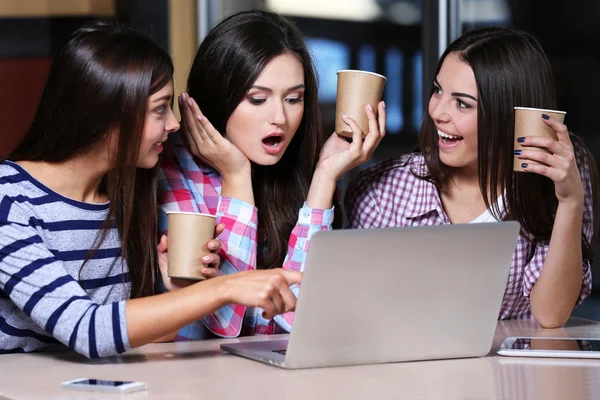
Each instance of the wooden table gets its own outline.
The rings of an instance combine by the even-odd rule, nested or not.
[[[148,399],[234,399],[238,400],[267,399],[478,399],[571,399],[600,398],[600,360],[537,359],[500,357],[491,352],[488,357],[478,358],[288,371],[223,353],[219,349],[219,344],[238,340],[209,340],[203,341],[145,345],[122,356],[99,360],[87,360],[72,352],[4,355],[0,357],[0,399]],[[564,336],[590,338],[600,338],[600,323],[573,318],[563,327],[552,330],[541,329],[533,320],[499,322],[492,349],[496,349],[506,336]],[[70,391],[60,388],[60,382],[81,377],[114,380],[142,381],[148,383],[148,391],[122,395]]]

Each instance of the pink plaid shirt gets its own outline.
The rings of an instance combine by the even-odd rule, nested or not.
[[[257,208],[238,199],[221,196],[221,177],[215,169],[201,162],[190,153],[178,134],[173,134],[165,145],[159,173],[159,228],[165,234],[167,230],[166,211],[180,211],[210,213],[217,216],[217,223],[225,223],[225,230],[219,237],[223,247],[219,253],[221,260],[220,271],[224,274],[256,269],[257,257],[257,229],[258,221]],[[273,321],[262,318],[262,308],[247,308],[240,305],[233,304],[224,307],[207,317],[182,329],[178,334],[177,340],[208,338],[217,335],[221,337],[235,337],[239,335],[258,335],[290,332],[295,313],[288,313],[278,316]],[[311,209],[305,205],[300,209],[298,222],[292,231],[288,243],[288,251],[282,268],[301,271],[303,270],[311,236],[317,231],[331,230],[334,215],[333,210]],[[299,286],[293,286],[292,291],[298,296]]]
[[[377,228],[403,226],[418,226],[450,224],[450,220],[444,211],[438,191],[432,183],[416,178],[411,171],[415,171],[418,175],[425,175],[426,169],[424,158],[421,154],[417,153],[391,159],[360,173],[347,190],[345,204],[351,228]],[[548,250],[548,243],[536,247],[523,237],[519,236],[513,258],[501,309],[499,319],[531,318],[529,296],[533,287],[540,276]],[[585,192],[584,215],[584,234],[589,241],[593,233],[591,183],[588,164],[578,159]],[[589,260],[584,260],[582,267],[583,276],[581,291],[578,304],[586,298],[591,291],[591,273]]]

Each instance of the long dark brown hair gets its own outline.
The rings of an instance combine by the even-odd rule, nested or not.
[[[541,175],[532,173],[513,173],[514,106],[547,109],[557,109],[557,104],[551,67],[546,55],[537,40],[525,32],[503,28],[484,28],[469,32],[452,43],[441,56],[435,73],[436,77],[447,55],[453,53],[472,68],[478,89],[477,117],[478,121],[478,168],[480,189],[487,207],[498,220],[503,217],[497,202],[490,204],[490,196],[495,199],[497,193],[503,193],[505,219],[519,221],[524,235],[535,243],[550,241],[558,203],[553,181]],[[452,168],[443,164],[439,158],[438,135],[433,119],[426,113],[421,129],[419,146],[428,167],[428,176],[422,177],[434,183],[439,190],[445,187],[452,173]],[[577,158],[587,164],[579,168],[589,168],[592,185],[593,216],[585,216],[594,220],[594,238],[598,231],[598,173],[591,153],[576,136],[571,135]],[[592,259],[591,245],[583,234],[582,242],[583,258]]]
[[[96,22],[84,26],[72,34],[56,56],[52,65],[33,121],[24,139],[7,159],[14,161],[34,161],[61,162],[86,153],[100,142],[116,136],[116,153],[113,160],[114,167],[103,179],[101,190],[105,191],[110,201],[109,211],[105,224],[84,264],[89,260],[105,239],[109,229],[116,225],[120,236],[122,257],[128,265],[132,298],[147,296],[154,293],[155,270],[157,265],[156,246],[157,229],[156,168],[140,170],[136,167],[145,119],[148,97],[162,88],[173,78],[173,66],[170,56],[150,39],[137,32],[119,25]]]
[[[321,149],[326,139],[321,124],[318,100],[318,84],[312,61],[301,34],[294,24],[282,17],[266,11],[251,11],[237,14],[224,20],[211,30],[200,46],[191,67],[187,88],[189,93],[198,103],[200,108],[218,131],[226,135],[226,124],[233,112],[243,99],[269,61],[278,56],[287,53],[294,54],[303,66],[305,83],[303,117],[296,134],[277,166],[260,166],[253,163],[252,180],[255,200],[260,218],[258,237],[259,268],[264,269],[282,266],[287,250],[287,241],[298,217],[298,211],[307,197],[309,187]]]

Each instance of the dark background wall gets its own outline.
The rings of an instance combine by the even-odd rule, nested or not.
[[[122,22],[146,33],[168,50],[168,0],[105,0],[104,4],[113,3],[108,6],[99,7],[101,12],[95,15],[93,6],[89,13],[73,15],[23,16],[0,16],[0,126],[2,130],[0,134],[0,158],[7,155],[17,144],[27,129],[33,117],[54,54],[67,38],[69,34],[87,22],[97,19]],[[107,13],[106,9],[113,10]]]

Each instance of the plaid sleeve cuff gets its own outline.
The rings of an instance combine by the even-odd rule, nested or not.
[[[583,260],[582,281],[582,286],[581,290],[576,306],[582,303],[591,293],[592,287],[592,283],[591,264],[589,260]]]
[[[257,208],[254,206],[241,200],[235,198],[224,196],[219,197],[219,203],[217,209],[217,217],[224,217],[229,219],[233,219],[240,223],[247,225],[255,229],[257,228],[258,221]]]
[[[323,209],[309,208],[305,202],[299,212],[298,224],[309,225],[319,225],[328,226],[332,225],[334,217],[334,206],[330,209]]]
[[[546,258],[548,250],[548,244],[543,246],[539,246],[535,249],[535,253],[530,261],[525,267],[523,283],[523,295],[528,298],[529,297],[534,286],[541,275],[542,270],[544,262]]]
[[[293,312],[288,312],[274,317],[275,322],[286,332],[291,333],[292,327],[294,321],[295,313]],[[300,285],[292,285],[290,288],[297,299],[299,295]]]
[[[524,277],[523,293],[525,297],[529,297],[534,286],[541,275],[541,274],[548,250],[548,245],[538,247],[531,261],[526,267]],[[592,283],[591,268],[589,260],[583,260],[582,267],[582,286],[576,306],[580,304],[588,297],[591,292]]]
[[[200,340],[207,339],[207,334],[206,329],[201,321],[197,321],[185,326],[179,330],[174,340],[175,341]]]

